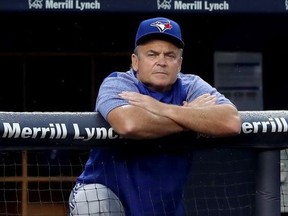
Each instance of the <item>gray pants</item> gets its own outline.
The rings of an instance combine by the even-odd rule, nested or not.
[[[70,216],[81,216],[79,215],[86,216],[125,216],[125,212],[121,202],[114,192],[113,192],[107,187],[101,184],[76,184],[71,193],[69,199]]]

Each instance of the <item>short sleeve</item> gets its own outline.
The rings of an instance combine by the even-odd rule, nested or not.
[[[107,116],[109,112],[115,108],[121,106],[126,105],[129,103],[127,101],[121,98],[118,94],[122,92],[123,91],[133,91],[138,92],[137,84],[137,80],[133,77],[132,78],[129,74],[122,72],[115,72],[105,78],[100,87],[99,90],[97,98],[96,103],[95,111],[98,112],[107,120]]]

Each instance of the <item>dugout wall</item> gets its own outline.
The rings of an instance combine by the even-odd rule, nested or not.
[[[126,14],[92,14],[50,13],[46,14],[40,13],[0,13],[2,32],[0,36],[0,66],[2,73],[0,97],[2,111],[91,111],[94,105],[98,87],[103,77],[113,70],[127,70],[130,65],[130,54],[133,50],[135,29],[139,21],[146,17],[157,15],[152,13]],[[183,25],[183,35],[186,45],[184,53],[183,71],[197,73],[213,84],[213,56],[215,51],[230,52],[257,52],[263,55],[263,106],[265,110],[286,109],[287,103],[280,94],[276,94],[273,92],[286,92],[288,88],[283,77],[288,68],[285,59],[288,54],[287,33],[286,27],[288,20],[286,14],[220,14],[216,15],[204,14],[169,14],[170,17],[175,19]],[[112,20],[117,20],[117,24],[111,28],[107,16]],[[125,36],[118,34],[125,31]],[[131,20],[130,15],[136,18]]]

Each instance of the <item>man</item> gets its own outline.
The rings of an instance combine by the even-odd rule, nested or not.
[[[241,122],[237,109],[227,98],[198,76],[193,74],[185,74],[181,72],[182,58],[184,43],[182,39],[180,27],[175,21],[162,17],[158,17],[141,21],[136,36],[134,52],[131,56],[131,69],[126,72],[112,72],[101,84],[97,98],[95,111],[100,113],[117,133],[128,140],[141,140],[141,145],[137,146],[137,142],[131,145],[105,149],[98,148],[92,149],[84,170],[78,178],[70,197],[70,205],[71,215],[157,215],[161,216],[170,215],[176,216],[185,215],[185,210],[182,200],[183,188],[190,169],[192,149],[188,151],[181,148],[178,142],[174,142],[175,148],[166,148],[162,145],[154,145],[159,139],[183,132],[192,131],[196,133],[212,136],[230,136],[239,134]]]

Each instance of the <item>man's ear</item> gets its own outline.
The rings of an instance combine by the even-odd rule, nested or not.
[[[179,61],[178,71],[180,72],[182,67],[183,56],[182,58],[181,56],[181,59]]]
[[[137,71],[138,69],[138,57],[134,52],[131,56],[131,66],[134,71]]]

